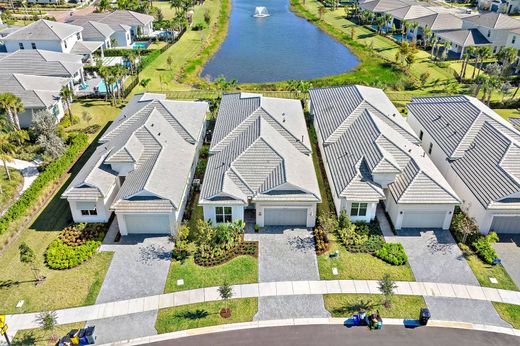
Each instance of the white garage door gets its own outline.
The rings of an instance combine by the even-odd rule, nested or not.
[[[520,233],[520,216],[494,216],[492,221],[491,230],[500,233]]]
[[[170,234],[170,228],[169,215],[125,215],[125,220],[127,228],[128,233],[131,234],[141,233],[142,234]]]
[[[402,228],[443,228],[444,219],[446,214],[445,212],[433,212],[425,211],[417,212],[405,211],[403,217]]]
[[[307,222],[307,208],[265,208],[264,211],[264,225],[267,226],[283,225],[300,226],[306,226]]]

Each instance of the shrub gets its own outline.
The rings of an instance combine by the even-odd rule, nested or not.
[[[96,252],[101,243],[99,240],[92,240],[86,241],[83,245],[75,246],[70,246],[66,244],[59,238],[56,238],[48,247],[45,254],[45,259],[48,266],[52,269],[56,269],[60,270],[73,268],[81,264],[92,257]]]
[[[402,245],[398,243],[385,243],[379,250],[375,252],[376,257],[380,258],[384,261],[393,265],[402,265],[406,264],[408,259],[406,254]]]
[[[355,224],[351,224],[349,228],[342,229],[338,230],[339,237],[343,243],[347,248],[347,249],[353,246],[361,246],[366,244],[368,240],[368,234],[357,233]]]
[[[201,23],[196,23],[196,24],[192,26],[192,30],[195,31],[201,31],[205,29],[207,27],[205,23],[199,22]]]
[[[495,232],[490,232],[487,236],[483,236],[471,244],[479,258],[485,262],[492,265],[494,260],[498,258],[497,254],[492,246],[492,244],[498,240],[498,237]]]
[[[94,240],[102,240],[106,232],[106,225],[101,223],[92,224],[80,223],[67,227],[60,232],[59,237],[63,242],[65,244],[72,247],[77,246],[84,245],[87,241]]]
[[[316,227],[313,231],[314,236],[315,240],[315,250],[318,255],[322,254],[328,250],[329,246],[329,240],[326,232],[320,227]]]
[[[72,124],[70,120],[71,120],[69,116],[64,116],[60,122],[60,125],[65,128],[66,128],[79,123],[80,119],[79,120],[79,116],[73,115],[72,118]]]

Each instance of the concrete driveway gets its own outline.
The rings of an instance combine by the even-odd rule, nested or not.
[[[102,251],[114,251],[114,256],[96,301],[96,304],[159,294],[163,293],[166,280],[169,271],[172,245],[165,236],[161,237],[141,235],[124,236],[118,244],[102,245]],[[155,326],[157,311],[142,313],[100,320],[90,321],[86,325],[96,325],[97,343],[107,343],[129,338],[134,338],[156,334]]]
[[[399,231],[396,240],[402,244],[408,256],[410,265],[417,281],[476,285],[480,285],[449,231],[437,230],[416,230],[410,229]],[[490,302],[449,298],[425,297],[425,301],[430,309],[433,319],[459,321],[509,327],[509,325],[502,320]]]
[[[254,240],[259,242],[259,282],[314,280],[319,280],[319,275],[312,234],[310,230],[304,228],[272,227],[262,228],[259,233],[248,231],[245,236],[246,240]],[[260,297],[258,311],[255,320],[279,319],[305,317],[331,317],[325,309],[322,295],[297,295],[295,296],[267,297]]]
[[[502,263],[508,273],[519,289],[520,287],[520,234],[499,234],[500,242],[493,245],[499,257],[502,261]]]

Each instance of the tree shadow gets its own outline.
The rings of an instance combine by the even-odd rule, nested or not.
[[[356,313],[360,311],[368,311],[373,310],[373,309],[382,305],[381,303],[375,303],[370,300],[365,300],[367,301],[360,300],[359,302],[347,305],[337,308],[333,310],[333,313],[337,314],[346,315],[350,315]]]
[[[198,310],[191,311],[187,311],[181,312],[176,314],[176,317],[186,319],[192,320],[196,320],[205,318],[209,316],[209,312],[205,310],[201,309],[196,309]]]
[[[33,279],[31,280],[18,281],[14,281],[9,279],[10,280],[0,280],[0,289],[8,288],[26,283],[36,283],[37,281]]]
[[[29,333],[24,334],[22,338],[11,341],[11,345],[14,346],[22,346],[35,345],[38,341],[42,341],[44,339],[40,339],[36,338],[32,332],[27,332]]]

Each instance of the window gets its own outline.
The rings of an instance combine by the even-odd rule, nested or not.
[[[431,154],[432,152],[433,147],[433,143],[430,143],[428,151],[428,154]]]
[[[511,42],[513,45],[516,41],[516,36],[513,36],[512,38],[512,42]]]
[[[359,203],[355,202],[357,203],[352,203],[350,216],[366,216],[367,210],[367,203]]]
[[[488,29],[487,35],[488,39],[490,37],[491,33],[490,29],[489,31]]]
[[[423,138],[424,133],[423,132],[421,129],[420,132],[419,137],[421,141]]]
[[[22,51],[24,49],[24,45],[21,41],[19,44],[19,47]]]
[[[64,48],[67,48],[67,42],[66,41],[62,41],[64,42]]]
[[[80,33],[77,33],[76,36],[78,40],[81,40],[81,36]]]
[[[36,43],[32,42],[31,45],[32,49],[38,49],[36,47]]]
[[[219,223],[227,223],[232,222],[232,207],[216,207],[216,222]]]
[[[97,211],[95,208],[91,210],[81,210],[81,215],[86,216],[95,216],[97,215]]]

